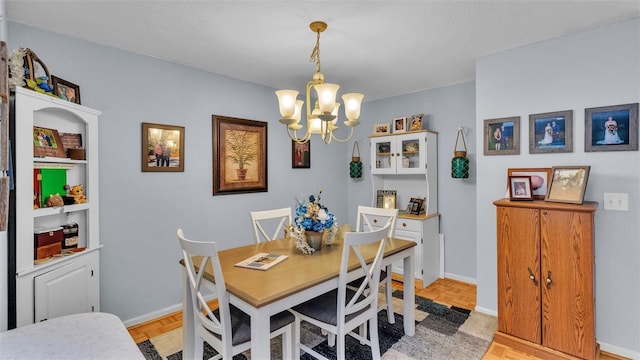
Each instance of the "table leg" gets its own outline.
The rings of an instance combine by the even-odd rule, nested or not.
[[[197,341],[199,337],[195,333],[195,319],[192,299],[189,282],[185,269],[183,269],[183,297],[182,304],[183,326],[183,353],[182,358],[186,360],[193,359],[203,359],[203,341]]]
[[[271,353],[270,344],[270,317],[266,307],[255,309],[251,314],[251,358],[256,359],[265,358],[269,358]]]
[[[404,331],[406,335],[411,336],[415,335],[415,290],[414,267],[413,249],[410,255],[404,258],[403,263],[403,276],[404,284],[403,295],[404,307],[403,311],[404,323]]]

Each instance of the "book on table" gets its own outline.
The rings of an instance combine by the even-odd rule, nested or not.
[[[259,253],[255,255],[240,262],[235,264],[235,266],[252,269],[262,270],[266,270],[287,259],[287,256],[278,254],[270,253]]]

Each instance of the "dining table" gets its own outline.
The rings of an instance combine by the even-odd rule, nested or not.
[[[270,320],[271,316],[327,292],[337,288],[343,245],[342,239],[337,239],[331,245],[323,244],[320,250],[310,254],[304,254],[296,248],[295,240],[284,238],[219,251],[219,257],[226,287],[229,297],[229,302],[248,314],[251,319],[251,354],[254,359],[265,358],[264,354],[270,354]],[[408,285],[403,286],[403,327],[406,335],[414,336],[415,330],[414,248],[416,242],[393,238],[386,238],[382,267],[398,261],[403,261],[403,282]],[[193,305],[188,280],[184,270],[183,279],[183,359],[202,358],[203,341],[197,334]],[[266,270],[251,269],[235,266],[240,262],[259,253],[286,255],[287,259]],[[360,247],[366,262],[372,262],[376,253],[377,246],[371,244]],[[349,265],[349,280],[359,278],[363,274],[355,271],[358,267],[356,256],[352,256]],[[210,285],[216,286],[210,262],[205,270],[204,277]],[[200,260],[194,258],[194,263],[199,264]],[[184,267],[184,260],[179,261]]]

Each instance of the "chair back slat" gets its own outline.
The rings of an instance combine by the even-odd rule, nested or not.
[[[282,237],[284,232],[284,227],[291,224],[292,215],[291,214],[291,208],[280,208],[282,209],[277,209],[261,211],[257,211],[249,212],[254,230],[255,239],[256,243],[273,240]],[[272,228],[275,223],[276,225],[272,235],[269,235],[269,231],[265,228],[268,223]]]
[[[377,208],[364,206],[358,206],[356,229],[357,232],[367,231],[371,231],[376,228],[389,227],[388,237],[393,237],[395,229],[395,225],[398,213],[398,209]],[[372,223],[374,218],[382,220],[382,223]]]

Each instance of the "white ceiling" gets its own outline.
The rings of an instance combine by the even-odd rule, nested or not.
[[[513,0],[439,1],[270,1],[120,0],[116,1],[18,0],[5,0],[8,20],[97,43],[159,58],[275,88],[289,88],[303,91],[316,66],[308,60],[317,36],[307,27],[314,19],[328,22],[328,30],[321,35],[321,61],[327,81],[342,85],[340,92],[363,92],[367,101],[473,80],[476,58],[524,45],[640,16],[640,1],[598,1],[594,0],[552,1]]]

